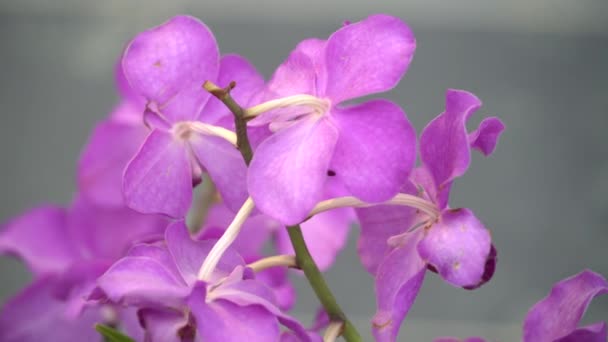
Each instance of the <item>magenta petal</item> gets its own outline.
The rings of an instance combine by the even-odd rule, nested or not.
[[[39,274],[61,271],[80,257],[68,234],[66,213],[65,209],[49,206],[44,206],[32,210],[14,219],[4,226],[0,234],[0,254],[13,254],[23,260],[34,273]]]
[[[190,145],[194,153],[200,164],[204,167],[220,193],[226,206],[236,213],[248,197],[247,188],[247,167],[240,153],[233,145],[218,137],[200,135],[190,137]]]
[[[187,148],[184,142],[173,139],[172,135],[163,131],[154,130],[148,137],[137,154],[128,165],[124,173],[123,182],[123,192],[126,203],[130,208],[143,213],[161,213],[177,218],[184,217],[190,207],[192,196],[192,172]]]
[[[413,32],[401,19],[386,15],[373,15],[357,23],[344,26],[333,34],[328,40],[325,55],[328,75],[325,95],[329,97],[336,103],[346,100],[370,94],[389,90],[397,84],[407,69],[413,57],[416,44]]]
[[[423,282],[426,269],[426,264],[418,255],[415,247],[419,240],[421,234],[415,233],[406,240],[404,244],[391,252],[379,267],[376,276],[376,288],[377,310],[372,320],[374,338],[380,342],[394,342],[397,338],[401,324],[414,302]]]
[[[72,317],[67,314],[68,302],[59,300],[54,294],[56,277],[44,276],[27,287],[19,294],[11,299],[3,305],[0,315],[0,340],[4,342],[28,342],[51,341],[102,341],[101,336],[93,328],[94,324],[103,320],[97,308],[86,309],[79,317]]]
[[[330,114],[335,121],[340,133],[330,167],[353,195],[367,202],[379,202],[387,200],[397,194],[401,186],[405,183],[410,172],[414,165],[416,157],[416,135],[413,127],[399,106],[387,100],[373,100],[362,104],[337,110]]]
[[[416,209],[410,207],[396,206],[372,206],[374,207],[356,209],[357,216],[359,220],[361,231],[357,247],[360,260],[365,269],[372,274],[375,274],[378,267],[386,255],[391,251],[388,242],[389,238],[393,236],[403,234],[416,224],[417,213]],[[399,192],[413,194],[417,194],[417,188],[408,180]]]
[[[243,107],[248,107],[253,96],[262,91],[264,84],[264,78],[248,60],[236,54],[223,55],[220,61],[220,66],[219,73],[216,84],[222,87],[227,87],[232,81],[236,82],[236,86],[230,93],[236,102]],[[225,105],[215,97],[211,97],[205,106],[199,119],[204,122],[217,125],[218,121],[225,116],[229,116],[232,121],[232,115]]]
[[[324,186],[330,161],[338,135],[337,129],[327,119],[304,118],[266,139],[258,148],[250,166],[247,180],[250,193],[259,210],[285,224],[295,224],[301,222],[315,205],[322,199]]]
[[[323,50],[325,46],[325,41],[317,39],[308,39],[299,43],[284,62],[279,66],[268,83],[267,87],[272,97],[281,97],[299,94],[304,94],[317,95],[322,90],[319,86],[319,81],[324,78],[323,59]]]
[[[571,333],[564,337],[555,340],[555,342],[603,342],[607,341],[608,334],[607,331],[607,326],[605,322],[600,322],[585,327],[576,329]]]
[[[504,124],[497,117],[491,117],[483,120],[479,125],[478,129],[469,134],[469,142],[472,148],[476,149],[486,156],[489,156],[494,150],[498,142],[499,137],[505,128]]]
[[[198,330],[197,337],[204,341],[224,341],[228,342],[255,341],[274,341],[278,340],[280,333],[278,322],[275,316],[266,310],[263,306],[257,305],[240,306],[227,300],[220,299],[216,299],[208,303],[206,301],[206,292],[204,283],[198,283],[188,300],[188,304],[196,320]]]
[[[148,215],[139,213],[124,207],[109,208],[97,206],[82,198],[76,198],[69,211],[68,223],[70,234],[83,255],[92,258],[114,261],[124,256],[129,249],[137,243],[157,241],[162,239],[168,220],[160,215]]]
[[[153,305],[164,307],[168,306],[178,308],[185,304],[185,299],[190,291],[183,280],[176,277],[171,265],[165,265],[161,260],[149,257],[137,256],[128,256],[118,261],[103,275],[98,280],[98,286],[108,298],[112,302],[128,305],[142,306]]]
[[[86,146],[83,150],[78,165],[78,187],[81,193],[92,201],[107,206],[120,206],[124,203],[121,186],[123,173],[127,164],[139,149],[149,131],[142,125],[135,125],[110,121],[104,121],[96,126]]]
[[[184,334],[188,329],[188,319],[183,312],[170,310],[147,309],[143,309],[138,313],[145,328],[145,341],[181,342],[185,341],[180,334]]]
[[[474,287],[482,281],[486,268],[486,263],[491,252],[491,237],[489,232],[469,209],[449,209],[444,211],[438,221],[431,226],[417,248],[421,258],[428,262],[445,280],[453,285],[463,287]]]
[[[301,224],[302,231],[303,235],[313,259],[321,271],[325,271],[331,267],[340,251],[343,249],[346,243],[351,224],[354,224],[354,214],[351,208],[343,208],[334,210],[316,215],[312,218]],[[277,231],[277,249],[280,254],[295,254],[286,229],[282,228]]]
[[[204,261],[216,241],[196,241],[192,240],[186,226],[183,221],[179,221],[170,225],[167,229],[165,235],[167,246],[174,260],[184,279],[188,285],[193,285],[197,280],[198,273]],[[218,280],[230,274],[234,268],[240,265],[244,265],[243,259],[232,249],[228,249],[223,255],[213,273],[212,280]]]
[[[217,44],[213,35],[206,25],[197,19],[189,16],[177,16],[159,26],[143,32],[136,37],[129,45],[124,54],[122,64],[125,75],[134,91],[142,95],[149,101],[153,101],[160,107],[163,114],[170,122],[196,119],[210,95],[201,88],[205,80],[215,80],[217,76],[219,67],[219,54]]]
[[[528,312],[523,325],[523,342],[537,342],[554,341],[572,334],[575,330],[591,301],[597,296],[608,293],[608,282],[602,275],[586,270],[578,274],[563,280],[554,285],[549,295],[534,305]],[[590,336],[598,336],[590,331],[586,332],[580,331],[575,333]],[[601,334],[602,326],[594,326],[592,330],[597,330],[597,334]],[[575,340],[579,342],[588,340]],[[605,325],[603,331],[605,337]],[[588,341],[595,341],[593,338]]]

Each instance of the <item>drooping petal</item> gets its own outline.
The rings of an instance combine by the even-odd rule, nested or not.
[[[214,36],[206,25],[197,19],[189,16],[177,16],[159,26],[140,33],[129,45],[124,54],[122,64],[125,75],[134,91],[142,95],[149,101],[155,102],[161,110],[163,116],[171,122],[196,119],[210,95],[201,88],[205,80],[215,80],[217,76],[219,67],[219,52]]]
[[[388,90],[395,86],[406,71],[413,57],[416,44],[413,32],[401,19],[386,15],[373,15],[361,21],[345,26],[331,35],[327,42],[325,57],[327,68],[327,86],[325,94],[336,103],[370,94]]]
[[[32,272],[38,275],[48,273],[61,271],[81,256],[71,242],[71,238],[68,233],[66,211],[61,208],[50,206],[41,206],[17,217],[5,225],[0,233],[0,254],[12,254],[23,260],[28,266]]]
[[[400,188],[406,181],[416,159],[416,137],[415,130],[399,106],[387,100],[374,100],[358,105],[336,110],[331,113],[332,118],[336,123],[340,133],[330,167],[345,186],[353,195],[366,202],[379,202],[387,200],[396,195]]]
[[[93,327],[96,322],[101,322],[102,318],[96,307],[87,309],[79,316],[74,318],[66,314],[67,302],[59,300],[54,294],[56,276],[43,276],[27,287],[3,305],[0,315],[0,340],[6,342],[70,341],[102,341],[101,335],[95,331]]]
[[[236,87],[230,93],[231,97],[242,107],[246,108],[249,104],[253,96],[262,91],[264,85],[264,81],[263,77],[249,61],[243,57],[235,54],[226,54],[220,60],[219,74],[216,82],[219,87],[227,87],[232,81],[236,82]],[[211,97],[204,108],[198,120],[215,125],[223,117],[228,116],[232,120],[232,114],[224,104],[215,97]]]
[[[321,200],[323,195],[323,187],[327,178],[328,169],[338,135],[337,129],[327,119],[317,119],[312,117],[303,119],[269,137],[258,148],[250,166],[247,180],[250,194],[259,210],[285,224],[295,224],[301,222],[308,214],[315,204]]]
[[[564,337],[558,339],[554,342],[605,342],[608,336],[607,329],[607,324],[604,322],[599,322],[585,327],[576,329],[571,333]]]
[[[186,226],[183,221],[179,221],[170,225],[167,229],[165,235],[167,246],[174,260],[184,279],[188,285],[193,285],[197,280],[198,273],[206,257],[216,241],[209,240],[201,241],[196,241],[192,240]],[[210,281],[218,280],[230,274],[235,267],[244,265],[243,259],[232,249],[228,249],[222,256],[212,275]]]
[[[485,154],[491,153],[496,145],[498,138],[504,127],[498,119],[494,118],[484,120],[477,131],[473,132],[470,136],[467,132],[466,123],[468,119],[481,105],[481,101],[473,94],[462,90],[449,89],[446,94],[446,107],[445,111],[428,124],[421,134],[420,141],[420,148],[421,160],[434,182],[434,188],[426,189],[437,203],[440,208],[446,208],[451,181],[464,174],[470,163],[470,151],[471,147],[478,149]]]
[[[190,291],[183,280],[176,277],[172,269],[176,266],[165,265],[163,261],[169,258],[158,259],[140,256],[128,256],[118,261],[103,275],[98,280],[98,286],[110,301],[126,305],[143,306],[154,306],[179,308],[185,304],[185,300]]]
[[[376,288],[377,310],[372,320],[373,334],[377,342],[394,342],[397,338],[401,324],[413,304],[423,282],[427,264],[419,257],[415,247],[419,240],[421,234],[415,232],[399,247],[392,251],[378,268],[375,284]]]
[[[124,170],[130,160],[136,154],[147,135],[149,131],[142,125],[135,125],[116,122],[112,120],[102,122],[96,126],[86,146],[82,151],[78,165],[78,187],[81,193],[90,200],[101,205],[110,206],[120,206],[124,205],[122,190],[122,178]]]
[[[500,135],[505,128],[504,124],[497,117],[491,117],[483,120],[477,129],[469,134],[469,141],[471,148],[478,150],[484,155],[487,156],[491,155],[497,145]]]
[[[247,167],[239,151],[230,143],[218,137],[202,135],[197,135],[190,138],[190,145],[195,155],[199,162],[206,170],[221,195],[226,206],[236,213],[248,197],[247,188]]]
[[[195,333],[194,327],[190,327],[189,324],[188,318],[183,312],[166,309],[163,310],[147,308],[140,310],[139,315],[145,328],[145,341],[181,342],[185,340],[193,334]]]
[[[357,247],[360,260],[365,269],[372,274],[375,274],[378,267],[382,261],[391,249],[388,242],[390,237],[405,233],[417,223],[417,216],[416,209],[410,207],[398,206],[374,206],[367,208],[359,208],[355,210],[360,224],[361,231]],[[400,192],[410,194],[416,194],[417,191],[414,185],[408,181],[402,188]]]
[[[474,287],[482,281],[486,268],[486,263],[491,253],[491,237],[489,232],[469,209],[448,209],[442,213],[438,221],[429,228],[417,248],[421,258],[429,263],[446,281],[455,286],[466,287]]]
[[[114,261],[124,256],[131,247],[137,243],[162,240],[165,228],[168,223],[167,219],[159,215],[148,215],[139,213],[124,207],[107,208],[98,206],[81,197],[75,199],[69,211],[68,224],[70,233],[73,238],[74,244],[77,245],[82,255],[87,258]]]
[[[351,208],[344,208],[326,212],[316,215],[302,224],[301,225],[303,235],[313,259],[321,271],[325,271],[331,267],[335,260],[338,254],[344,247],[346,243],[351,224],[354,222],[354,214]],[[277,249],[280,254],[295,254],[294,250],[288,235],[286,228],[277,230]]]
[[[192,312],[196,319],[197,328],[197,337],[204,341],[224,341],[228,342],[255,341],[274,341],[278,340],[280,333],[278,322],[275,316],[259,305],[255,305],[241,306],[227,300],[217,299],[209,303],[205,302],[206,292],[205,283],[198,283],[189,299],[188,304]]]
[[[154,129],[150,134],[135,157],[129,163],[124,173],[123,180],[123,192],[127,206],[142,213],[161,213],[177,218],[184,217],[190,206],[192,198],[192,172],[187,148],[183,141],[176,140],[168,133]]]
[[[224,299],[241,306],[245,306],[258,305],[262,307],[277,318],[280,323],[291,330],[299,336],[302,341],[308,341],[309,335],[305,328],[296,320],[282,312],[278,306],[272,290],[257,280],[249,279],[242,280],[238,278],[238,281],[227,282],[215,289],[212,294],[215,301]],[[240,274],[241,270],[235,269],[231,278]]]
[[[523,342],[563,341],[559,338],[564,338],[574,332],[591,301],[597,296],[608,293],[608,281],[600,275],[589,270],[586,270],[576,275],[563,280],[554,285],[547,297],[538,302],[528,311],[523,326]],[[585,332],[581,331],[575,332],[579,336],[587,336],[600,337],[603,333],[604,341],[606,334],[605,326],[595,325]],[[597,341],[592,338],[587,341]],[[588,340],[575,340],[579,342]],[[571,339],[565,341],[576,341]]]

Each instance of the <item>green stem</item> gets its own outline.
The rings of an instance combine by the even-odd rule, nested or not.
[[[288,226],[287,230],[296,255],[297,266],[303,271],[314,292],[328,314],[331,321],[338,321],[344,323],[342,335],[348,342],[359,342],[363,340],[354,326],[347,318],[340,307],[312,257],[305,242],[300,226]],[[204,83],[204,88],[226,105],[230,111],[234,114],[237,139],[237,147],[241,153],[247,165],[249,165],[253,155],[252,149],[248,138],[246,121],[244,117],[244,109],[230,96],[230,92],[236,85],[233,81],[227,88],[221,88],[209,81]]]
[[[341,335],[349,342],[362,341],[361,337],[352,323],[347,318],[338,304],[323,276],[313,259],[308,249],[299,225],[294,226],[288,226],[287,230],[296,255],[296,262],[298,266],[304,273],[316,295],[322,304],[325,310],[329,316],[331,321],[340,321],[344,323],[344,327]]]

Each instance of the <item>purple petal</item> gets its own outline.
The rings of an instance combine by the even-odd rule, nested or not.
[[[137,309],[132,307],[124,308],[116,308],[116,312],[119,320],[118,329],[123,332],[128,336],[132,338],[136,341],[143,341],[145,332],[140,324],[140,320],[137,313]]]
[[[220,61],[220,66],[217,84],[221,87],[227,87],[232,81],[236,82],[236,86],[230,93],[236,102],[243,107],[249,106],[251,98],[263,89],[264,83],[263,77],[249,61],[243,57],[235,54],[223,55]],[[224,104],[214,97],[211,97],[204,108],[199,120],[212,124],[216,124],[222,118],[227,116],[233,121],[232,114]]]
[[[591,301],[597,296],[608,293],[608,282],[602,275],[586,270],[578,274],[563,280],[554,285],[549,295],[534,305],[527,314],[523,326],[523,342],[536,342],[553,341],[572,334],[575,330]],[[601,336],[602,330],[601,326],[595,326],[588,332],[579,331],[575,333],[590,336]],[[597,334],[592,333],[595,329]],[[605,337],[605,326],[603,333]]]
[[[356,209],[357,216],[359,220],[361,231],[358,243],[358,253],[362,264],[366,270],[372,274],[375,274],[378,267],[384,258],[390,251],[388,241],[390,237],[403,234],[416,224],[418,219],[416,209],[410,207],[396,206],[372,206],[374,207]],[[418,193],[416,188],[411,182],[406,182],[400,191],[403,193],[414,194]]]
[[[330,268],[339,252],[343,249],[346,243],[351,224],[354,224],[354,214],[351,208],[344,208],[326,212],[316,215],[301,225],[303,235],[313,259],[321,271],[325,271]],[[280,254],[295,254],[286,229],[282,227],[277,232],[277,249]]]
[[[14,219],[4,226],[0,234],[0,254],[12,254],[23,260],[34,273],[38,275],[44,273],[61,271],[80,257],[68,234],[66,213],[64,209],[51,206],[44,206],[32,210]]]
[[[128,305],[166,307],[180,308],[185,304],[185,300],[190,291],[183,280],[176,277],[173,271],[174,266],[165,264],[167,257],[160,259],[141,256],[128,256],[118,261],[102,276],[98,280],[98,286],[108,298],[112,302]]]
[[[273,267],[256,274],[256,279],[272,289],[278,307],[282,310],[289,310],[295,305],[296,297],[296,290],[288,277],[288,269],[281,267]]]
[[[603,342],[607,341],[608,334],[607,333],[607,326],[605,322],[600,322],[581,328],[576,329],[571,333],[564,337],[558,339],[554,342]]]
[[[332,99],[335,103],[354,98],[391,89],[397,84],[407,69],[413,57],[416,44],[413,32],[401,19],[386,15],[373,15],[357,23],[345,26],[331,35],[327,43],[325,54],[328,75],[325,95]]]
[[[433,266],[445,280],[453,285],[463,287],[474,287],[482,281],[486,268],[486,262],[491,253],[491,237],[489,232],[469,209],[448,209],[442,213],[438,221],[429,228],[425,228],[426,234],[417,247],[420,257]]]
[[[247,188],[247,167],[239,151],[232,145],[221,138],[201,135],[197,135],[190,138],[190,145],[194,153],[200,164],[204,167],[220,193],[225,204],[236,213],[248,197]]]
[[[192,196],[192,172],[187,147],[183,141],[176,140],[168,133],[154,129],[150,134],[135,157],[131,160],[124,173],[123,184],[123,192],[126,203],[130,208],[143,213],[161,213],[177,218],[184,217],[190,207]]]
[[[227,300],[217,299],[207,304],[205,298],[206,296],[204,283],[198,283],[189,299],[188,304],[192,312],[196,319],[198,329],[197,333],[197,337],[205,341],[224,341],[228,342],[233,341],[273,341],[278,340],[280,332],[278,322],[275,316],[266,310],[263,306],[255,305],[241,306]]]
[[[276,133],[264,141],[258,148],[249,168],[248,179],[249,192],[260,211],[276,219],[285,224],[295,224],[301,222],[308,214],[315,204],[321,200],[323,195],[323,187],[327,178],[327,171],[338,135],[337,129],[325,119],[316,119],[311,117],[302,119],[291,126]]]
[[[297,321],[291,317],[283,313],[276,304],[276,299],[271,289],[258,281],[249,279],[247,280],[237,281],[224,285],[220,286],[213,291],[214,298],[220,299],[224,299],[241,306],[258,305],[264,308],[267,312],[271,313],[278,319],[280,323],[288,328],[298,335],[304,341],[308,340],[308,333],[304,327]]]
[[[397,194],[401,186],[405,183],[410,172],[414,165],[416,157],[416,135],[413,127],[399,106],[387,100],[374,100],[358,105],[337,110],[330,115],[335,121],[340,133],[330,167],[345,186],[353,195],[367,202],[379,202],[387,200]]]
[[[426,264],[418,255],[415,247],[419,240],[421,234],[415,233],[405,240],[404,244],[391,252],[379,267],[376,276],[376,288],[377,310],[372,320],[374,338],[380,342],[396,341],[401,324],[413,304],[423,282],[426,269]]]
[[[145,329],[145,341],[181,342],[183,342],[188,332],[193,333],[194,327],[190,327],[188,319],[183,312],[171,310],[147,309],[143,309],[138,312]]]
[[[492,154],[498,142],[499,137],[505,128],[504,124],[497,117],[491,117],[483,120],[479,125],[479,128],[469,134],[469,141],[471,148],[475,149],[481,152],[484,156],[488,156]]]
[[[86,310],[78,317],[74,318],[66,314],[68,303],[57,299],[54,295],[56,277],[43,276],[27,287],[20,293],[5,303],[0,312],[0,340],[6,342],[71,341],[102,341],[101,336],[94,330],[93,325],[103,319],[96,308],[90,308]]]
[[[135,125],[115,122],[108,120],[97,125],[81,155],[78,166],[78,187],[81,193],[92,201],[107,206],[120,206],[124,203],[121,186],[123,172],[127,164],[137,152],[149,131],[142,125]]]
[[[474,94],[461,90],[455,90],[449,89],[446,94],[446,110],[427,125],[420,136],[420,152],[422,161],[434,182],[434,188],[426,189],[438,204],[440,208],[445,208],[452,180],[464,174],[470,163],[470,147],[479,149],[484,153],[490,153],[494,148],[498,138],[504,127],[498,119],[492,118],[483,121],[479,129],[469,136],[466,127],[467,119],[481,106],[481,102]]]
[[[213,35],[206,25],[197,19],[189,16],[177,16],[159,26],[140,33],[129,45],[124,54],[122,63],[125,75],[134,91],[141,94],[149,101],[155,102],[167,120],[174,123],[178,121],[196,119],[210,95],[201,88],[205,80],[215,80],[217,76],[219,67],[219,54],[217,44]]]
[[[304,94],[317,95],[322,90],[324,75],[324,68],[323,53],[325,46],[325,41],[317,39],[308,39],[299,43],[284,62],[279,66],[268,83],[268,91],[275,97],[281,97],[299,94]]]
[[[75,244],[77,244],[83,256],[90,258],[114,261],[122,257],[136,243],[162,240],[164,230],[168,223],[167,219],[158,215],[144,215],[124,207],[111,208],[99,207],[82,198],[77,198],[72,205],[69,212],[68,222],[69,230]]]
[[[178,268],[187,284],[191,286],[197,281],[198,272],[209,252],[215,243],[215,241],[195,241],[191,239],[189,232],[183,221],[179,221],[170,225],[167,229],[165,235],[167,246]],[[240,265],[244,265],[243,259],[232,249],[228,249],[223,255],[218,264],[214,270],[211,280],[218,280],[230,274],[234,268]]]

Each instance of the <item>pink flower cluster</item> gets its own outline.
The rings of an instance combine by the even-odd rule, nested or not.
[[[466,123],[482,104],[471,92],[451,89],[446,91],[444,112],[431,121],[418,136],[400,105],[385,99],[355,100],[392,89],[404,75],[414,55],[416,43],[412,30],[401,19],[387,15],[373,15],[359,22],[346,24],[326,39],[308,39],[299,43],[267,83],[251,63],[239,55],[221,54],[211,30],[195,17],[179,16],[137,35],[125,48],[115,71],[122,102],[95,128],[78,164],[78,192],[70,207],[42,206],[11,220],[0,233],[0,252],[13,254],[25,261],[35,275],[32,283],[4,306],[0,315],[0,341],[91,341],[103,339],[92,327],[96,323],[108,325],[139,341],[321,341],[321,330],[327,326],[324,341],[333,341],[342,331],[346,339],[357,340],[345,318],[330,315],[309,329],[289,314],[297,296],[287,276],[288,268],[302,268],[313,283],[301,262],[303,257],[287,229],[301,229],[315,268],[327,271],[344,245],[353,223],[361,228],[358,250],[362,266],[376,278],[377,310],[370,325],[376,341],[397,341],[399,330],[430,269],[453,286],[472,290],[489,281],[496,270],[497,254],[489,231],[470,209],[449,207],[451,183],[467,171],[473,149],[487,156],[493,153],[505,125],[496,117],[486,118],[471,132]],[[606,323],[576,328],[591,298],[608,290],[607,281],[588,270],[557,285],[549,296],[531,309],[524,325],[524,341],[598,341],[606,338]],[[194,188],[200,185],[211,195],[196,201]],[[269,240],[278,255],[264,255]],[[246,132],[237,130],[237,123],[246,122]],[[251,149],[251,161],[242,151]],[[187,214],[201,219],[187,220]]]

